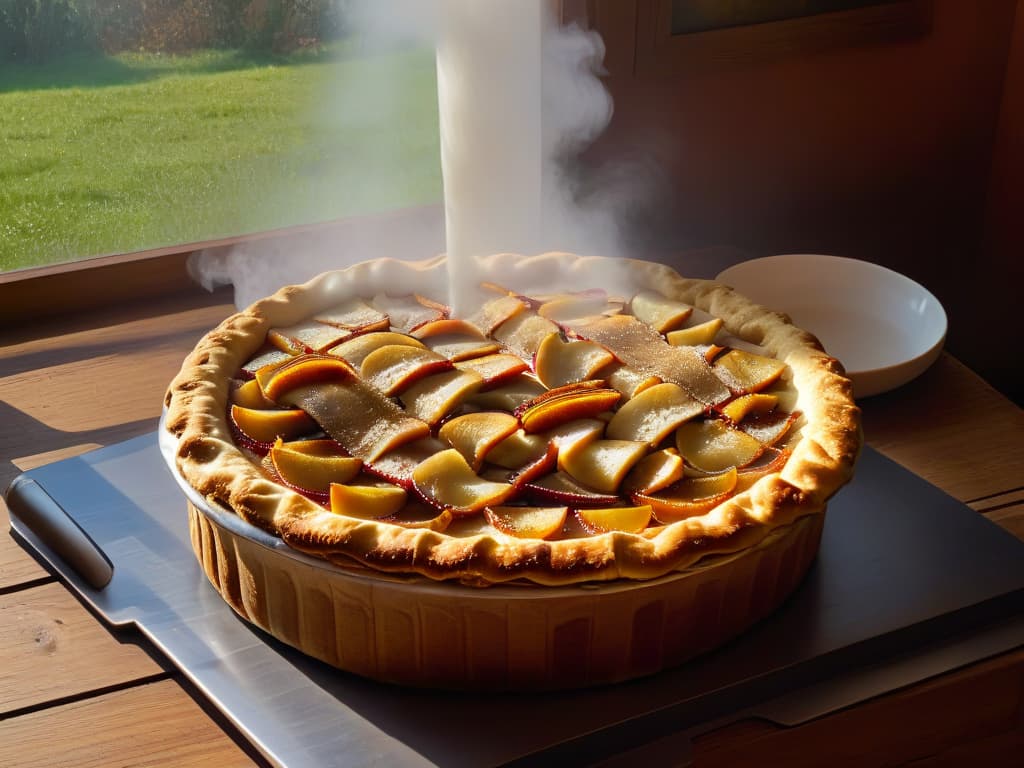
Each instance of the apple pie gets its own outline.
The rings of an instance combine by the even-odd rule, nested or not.
[[[206,505],[190,504],[193,543],[209,577],[237,612],[285,640],[337,666],[383,680],[453,687],[560,687],[618,680],[663,668],[719,643],[769,612],[795,587],[815,556],[827,500],[850,478],[860,445],[859,413],[841,367],[812,336],[719,283],[686,279],[661,264],[546,253],[538,257],[495,256],[483,263],[486,276],[458,314],[447,304],[446,262],[371,261],[282,290],[227,319],[199,342],[168,390],[164,420],[173,468]],[[308,557],[286,558],[263,551],[217,525],[203,507],[229,512]],[[586,655],[584,667],[556,661],[570,647]],[[437,661],[443,647],[462,649],[460,661]]]

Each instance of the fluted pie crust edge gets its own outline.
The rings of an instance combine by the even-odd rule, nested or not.
[[[285,288],[226,319],[199,341],[166,392],[165,426],[178,440],[174,457],[178,472],[210,503],[231,510],[247,522],[279,536],[292,547],[342,565],[488,585],[520,579],[549,586],[620,579],[652,579],[700,565],[701,558],[745,551],[760,545],[772,531],[790,528],[803,517],[822,514],[829,498],[850,479],[861,442],[859,411],[840,363],[825,353],[816,338],[792,325],[785,315],[765,309],[718,282],[683,278],[667,266],[650,262],[550,254],[527,258],[504,253],[490,258],[485,269],[493,280],[509,286],[558,284],[575,289],[592,288],[594,275],[613,272],[633,289],[652,289],[721,318],[727,331],[759,346],[789,367],[803,417],[801,432],[782,471],[768,475],[708,513],[640,534],[613,532],[577,539],[546,541],[484,535],[460,538],[427,529],[414,529],[335,514],[268,478],[235,446],[226,418],[230,379],[263,342],[269,327],[291,325],[354,294],[415,292],[443,299],[447,284],[444,258],[418,262],[379,260],[320,275],[304,285]]]

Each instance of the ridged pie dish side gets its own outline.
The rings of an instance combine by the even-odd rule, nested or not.
[[[323,275],[302,286],[286,288],[226,320],[199,342],[167,392],[166,427],[178,440],[175,458],[178,471],[208,502],[230,510],[257,527],[281,536],[291,546],[342,565],[482,584],[521,581],[555,585],[622,579],[652,579],[697,565],[702,558],[748,550],[805,516],[822,514],[828,499],[850,478],[860,445],[859,414],[840,363],[826,355],[813,337],[791,325],[785,317],[749,302],[721,283],[683,279],[670,268],[655,263],[548,254],[539,257],[495,256],[485,265],[489,276],[517,290],[521,285],[589,287],[598,273],[613,269],[618,286],[654,290],[723,319],[728,332],[757,346],[786,364],[802,415],[799,435],[781,472],[772,472],[707,513],[638,533],[614,531],[592,536],[549,541],[479,535],[460,538],[438,531],[339,515],[272,480],[236,447],[227,418],[230,378],[259,348],[271,327],[292,325],[348,295],[406,291],[444,298],[447,284],[443,258],[417,264],[382,260]]]

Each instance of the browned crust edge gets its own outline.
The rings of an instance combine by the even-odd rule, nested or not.
[[[840,363],[825,353],[817,339],[792,325],[786,316],[755,304],[719,282],[682,278],[670,267],[650,262],[555,254],[526,258],[505,254],[493,257],[497,264],[522,274],[551,271],[584,286],[588,276],[610,268],[635,284],[627,288],[652,288],[722,318],[728,332],[759,345],[790,366],[804,420],[800,438],[782,472],[769,475],[705,515],[668,525],[651,536],[614,532],[579,540],[550,541],[522,540],[481,535],[461,539],[426,529],[414,529],[336,515],[265,477],[234,445],[225,419],[229,378],[260,345],[270,325],[295,321],[360,287],[408,285],[437,285],[444,259],[413,263],[382,260],[323,275],[302,286],[286,288],[227,319],[200,340],[169,387],[166,397],[165,427],[178,438],[175,465],[187,482],[210,502],[234,510],[247,522],[280,535],[293,548],[328,559],[351,558],[381,571],[415,573],[435,579],[455,579],[470,583],[497,583],[521,578],[548,586],[616,579],[648,579],[689,567],[706,555],[734,552],[757,544],[772,530],[804,515],[822,513],[829,498],[850,479],[862,441],[859,411]],[[392,271],[402,279],[379,282]]]

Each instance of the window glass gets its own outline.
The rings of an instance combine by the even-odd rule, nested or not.
[[[0,0],[0,269],[7,270],[231,236],[440,201],[442,197],[434,51],[409,45],[370,51],[346,25],[344,0],[156,0],[142,4],[106,0]]]

